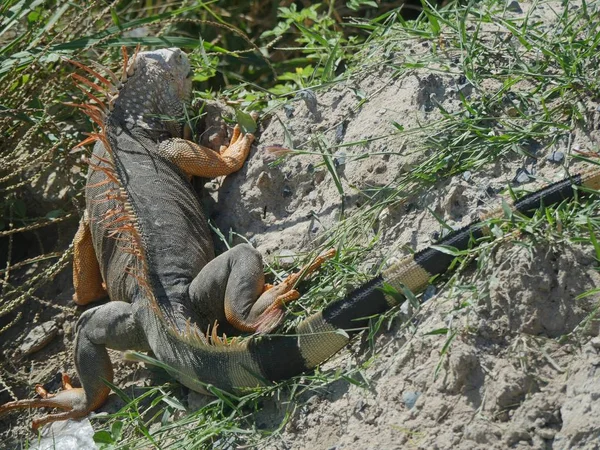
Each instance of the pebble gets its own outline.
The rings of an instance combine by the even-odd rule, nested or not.
[[[345,135],[347,123],[346,121],[342,121],[336,128],[335,135],[335,139],[336,143],[339,143],[343,141]]]
[[[416,402],[421,395],[421,392],[415,391],[406,391],[402,394],[402,398],[404,403],[407,408],[407,409],[411,409],[415,406]]]
[[[425,290],[422,297],[422,301],[424,302],[431,299],[437,292],[437,287],[433,285],[429,285]]]
[[[524,168],[520,168],[516,170],[516,175],[513,181],[519,184],[522,184],[530,182],[531,180],[530,174],[528,170]]]
[[[342,151],[339,151],[334,154],[334,163],[336,167],[344,166],[346,163],[346,153]]]
[[[288,249],[284,249],[279,252],[277,259],[279,263],[282,267],[288,267],[292,266],[295,262],[296,258],[296,253]]]
[[[462,175],[463,179],[468,182],[471,178],[472,177],[472,173],[471,172],[467,170]]]
[[[317,109],[317,97],[313,90],[307,89],[303,89],[296,94],[296,97],[302,99],[305,103],[307,107],[310,111],[314,113]]]
[[[508,11],[518,13],[523,13],[523,11],[518,1],[514,0],[508,4],[507,9]]]
[[[292,119],[294,116],[295,108],[291,105],[286,104],[283,107],[285,114],[288,119]]]
[[[18,349],[18,352],[23,355],[28,355],[40,350],[48,344],[58,333],[58,324],[53,320],[45,322],[37,326],[29,332]]]
[[[400,307],[400,312],[405,316],[412,316],[413,310],[412,305],[411,307],[410,301],[406,300],[407,301],[404,301]]]
[[[599,350],[600,350],[600,336],[596,336],[590,341],[592,346],[596,349]]]
[[[554,163],[561,163],[564,159],[564,153],[560,151],[554,151],[548,156],[547,160]]]

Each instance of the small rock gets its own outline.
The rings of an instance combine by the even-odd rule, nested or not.
[[[361,412],[365,409],[367,405],[365,401],[363,399],[359,399],[356,403],[354,408],[354,412],[357,413]]]
[[[342,151],[339,151],[334,154],[334,163],[336,167],[344,166],[346,163],[346,153]]]
[[[596,349],[599,350],[600,350],[600,336],[596,336],[590,341],[592,346]]]
[[[413,310],[412,306],[410,303],[410,301],[406,300],[400,307],[400,312],[405,316],[412,316]]]
[[[421,392],[415,391],[406,391],[402,394],[402,398],[405,405],[407,409],[411,409],[415,406],[416,402],[421,395]]]
[[[302,99],[304,101],[307,108],[309,110],[316,120],[320,120],[320,115],[318,111],[318,106],[317,97],[313,90],[307,89],[303,89],[296,94],[296,98]]]
[[[518,1],[514,0],[513,0],[508,4],[507,9],[508,11],[518,13],[523,13],[523,11]]]
[[[53,320],[45,322],[37,326],[29,332],[20,346],[17,351],[23,355],[28,355],[40,350],[48,344],[58,333],[58,324]]]
[[[424,302],[430,300],[437,292],[437,287],[433,285],[429,285],[425,290],[422,297],[422,301]]]
[[[283,197],[291,197],[293,193],[293,192],[289,186],[284,186],[283,190],[282,191]]]
[[[547,160],[554,163],[560,163],[563,161],[564,157],[565,156],[563,152],[559,151],[554,151],[548,156]]]
[[[296,253],[288,249],[284,249],[279,252],[277,259],[279,263],[282,267],[289,267],[293,266],[296,260]]]
[[[532,442],[532,437],[526,430],[522,429],[516,429],[514,430],[510,430],[507,434],[505,441],[508,446],[513,446],[520,442]]]
[[[524,168],[521,168],[517,169],[516,175],[512,182],[514,182],[518,184],[522,184],[530,182],[531,180],[530,174],[528,170]]]
[[[314,180],[316,184],[320,184],[325,178],[326,174],[325,170],[318,170],[314,172]]]
[[[550,440],[554,439],[556,435],[557,431],[549,428],[540,428],[536,430],[535,431],[535,435],[536,434],[543,439]]]
[[[283,107],[285,114],[288,119],[292,119],[294,116],[295,108],[291,105],[286,104]]]
[[[260,188],[263,188],[268,186],[271,184],[271,180],[269,175],[268,173],[263,171],[259,175],[257,179],[256,185]]]
[[[467,170],[462,175],[463,179],[468,182],[471,178],[472,177],[472,173],[471,172]]]
[[[343,121],[336,127],[335,138],[335,142],[338,143],[342,142],[344,138],[346,130],[347,121]]]

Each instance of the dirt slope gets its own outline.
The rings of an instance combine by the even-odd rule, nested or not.
[[[587,320],[597,307],[599,296],[575,297],[600,285],[593,248],[562,240],[525,236],[491,247],[453,283],[429,298],[417,312],[406,304],[395,323],[377,339],[374,359],[367,343],[360,341],[325,365],[324,370],[365,364],[361,387],[341,380],[304,395],[283,430],[260,444],[271,449],[380,449],[423,448],[542,449],[599,448],[600,436],[600,343],[597,320]],[[209,183],[205,198],[213,221],[226,234],[230,229],[252,242],[268,260],[310,251],[338,224],[343,210],[347,225],[360,230],[357,246],[375,241],[358,269],[368,274],[414,250],[427,247],[443,230],[433,213],[454,227],[465,225],[500,202],[499,190],[513,183],[518,169],[528,167],[539,178],[537,185],[562,178],[577,165],[569,158],[572,147],[589,150],[600,145],[598,129],[574,129],[568,143],[541,144],[535,159],[515,154],[484,166],[422,186],[381,210],[373,222],[352,224],[369,201],[368,194],[380,195],[401,176],[409,173],[430,156],[421,144],[431,124],[442,118],[437,105],[452,113],[463,109],[459,95],[478,96],[459,74],[442,73],[434,66],[398,72],[393,64],[431,54],[431,43],[413,41],[374,70],[372,59],[347,80],[325,89],[304,91],[284,108],[277,108],[264,120],[257,145],[244,169],[227,179]],[[24,359],[30,367],[31,381],[47,381],[50,374],[73,369],[68,350],[72,341],[75,316],[69,309],[59,319],[59,338],[42,351]],[[269,429],[276,429],[281,419],[281,405],[266,400],[264,411],[256,417]],[[1,418],[2,437],[25,432],[26,418]],[[129,385],[147,374],[119,364],[116,383]],[[335,144],[342,144],[331,155],[341,182],[338,186],[319,153]],[[72,292],[68,274],[63,274],[56,287],[58,301],[67,305]],[[220,120],[208,122],[203,140],[218,144]],[[539,6],[540,15],[551,25],[552,9],[560,8],[560,1]],[[567,155],[563,166],[546,159],[557,150]],[[286,149],[302,149],[301,153],[276,161]],[[5,343],[5,356],[11,356],[20,342]],[[398,125],[416,132],[397,135]],[[492,92],[497,87],[491,79],[486,87]],[[599,106],[588,98],[591,110]]]

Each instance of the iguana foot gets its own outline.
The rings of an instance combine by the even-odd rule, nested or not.
[[[265,289],[254,305],[253,310],[262,310],[255,321],[251,325],[253,331],[260,333],[268,333],[277,327],[283,319],[285,311],[284,305],[300,297],[300,293],[294,288],[297,283],[317,270],[328,259],[332,258],[336,253],[336,249],[331,249],[323,254],[318,256],[309,264],[305,266],[299,271],[286,277],[281,283],[275,285],[265,284]]]
[[[230,174],[239,170],[247,158],[254,140],[254,135],[250,133],[242,134],[240,127],[236,124],[229,146],[221,148],[219,152],[183,139],[177,138],[162,141],[157,152],[175,164],[189,176],[197,176],[211,178]]]
[[[35,390],[41,398],[19,400],[6,403],[0,406],[0,414],[14,409],[33,408],[39,407],[56,408],[67,410],[64,412],[34,418],[32,422],[32,429],[34,430],[47,423],[62,420],[80,418],[85,416],[95,408],[89,406],[83,389],[79,388],[73,388],[69,376],[63,373],[62,377],[63,391],[56,394],[50,394],[40,385],[36,385]]]

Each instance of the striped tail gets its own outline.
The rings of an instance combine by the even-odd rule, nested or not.
[[[368,326],[369,317],[380,314],[397,304],[397,300],[385,293],[384,285],[390,285],[400,293],[407,289],[414,293],[418,293],[425,289],[431,277],[446,272],[455,257],[443,252],[434,247],[429,247],[391,266],[380,275],[348,294],[344,298],[329,305],[322,311],[307,318],[289,335],[265,335],[251,340],[248,349],[266,379],[273,381],[285,379],[311,369],[328,359],[345,346],[354,334]],[[540,206],[554,204],[574,197],[578,186],[593,190],[600,189],[600,169],[595,169],[552,184],[540,190],[527,195],[513,204],[513,210],[530,217]],[[453,232],[435,244],[439,246],[450,246],[463,251],[490,232],[479,220]],[[502,217],[503,211],[499,210],[486,217]]]

